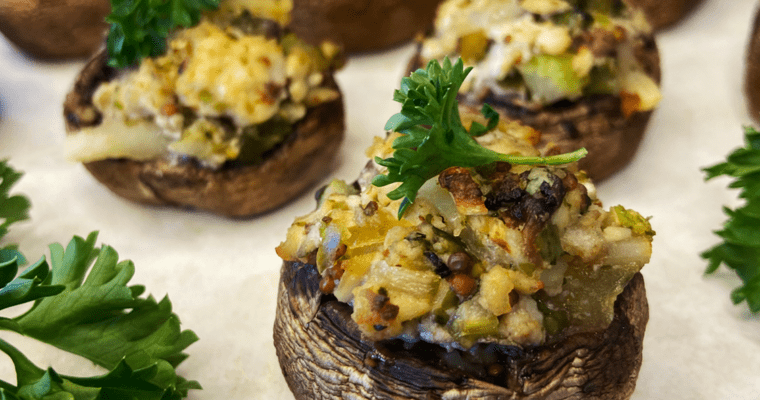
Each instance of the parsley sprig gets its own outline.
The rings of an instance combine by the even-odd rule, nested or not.
[[[200,389],[200,384],[177,375],[175,368],[188,356],[182,351],[198,339],[192,331],[182,330],[168,298],[156,302],[151,296],[141,297],[146,288],[138,285],[127,286],[135,271],[132,261],[119,261],[117,252],[109,246],[95,247],[98,233],[92,232],[86,239],[75,236],[65,248],[58,244],[50,244],[50,262],[44,257],[18,274],[26,259],[14,245],[0,245],[0,311],[21,304],[32,303],[31,308],[16,317],[0,317],[0,330],[12,331],[39,340],[83,357],[110,371],[101,376],[85,378],[60,375],[52,367],[45,370],[35,365],[10,343],[0,339],[0,351],[9,356],[16,369],[16,385],[0,380],[0,399],[103,399],[178,400],[186,397],[190,389]],[[7,225],[28,218],[29,201],[23,196],[10,194],[10,187],[22,176],[3,161],[0,166],[0,215],[7,218],[0,228],[0,241],[7,232]]]
[[[729,218],[724,224],[723,229],[715,232],[724,241],[700,255],[709,261],[706,273],[714,273],[722,263],[734,270],[744,284],[731,292],[731,299],[736,304],[746,301],[751,311],[755,313],[760,312],[760,132],[751,127],[745,127],[745,147],[737,149],[727,157],[727,161],[704,169],[707,180],[720,176],[728,176],[736,178],[728,187],[740,189],[739,197],[745,200],[745,204],[737,209],[723,208],[724,212]]]
[[[0,239],[6,234],[10,225],[14,223],[28,219],[28,214],[30,207],[30,203],[28,199],[21,195],[10,195],[10,188],[19,180],[22,175],[9,166],[6,160],[0,160],[0,222]]]
[[[474,122],[469,133],[461,122],[457,99],[458,90],[472,67],[464,68],[461,58],[453,65],[447,57],[442,64],[435,60],[430,61],[425,69],[419,69],[401,80],[401,89],[394,92],[394,100],[402,104],[401,111],[390,118],[384,129],[403,134],[393,142],[394,154],[385,160],[378,157],[374,161],[388,169],[387,173],[376,176],[372,183],[378,187],[397,182],[403,183],[387,195],[392,200],[403,199],[398,215],[400,219],[408,207],[413,203],[420,188],[427,180],[436,176],[449,167],[474,167],[500,161],[516,164],[539,165],[554,165],[570,163],[579,160],[588,153],[584,148],[570,153],[547,157],[516,156],[499,153],[482,147],[473,137],[486,133],[497,125],[499,116],[490,106],[485,104],[481,112],[488,120],[487,127]]]
[[[106,17],[106,21],[111,24],[107,42],[107,47],[110,66],[121,68],[133,65],[140,59],[144,57],[153,57],[163,54],[166,50],[166,39],[173,30],[178,27],[190,27],[196,25],[200,21],[202,10],[212,10],[218,8],[219,0],[111,0],[112,12]]]

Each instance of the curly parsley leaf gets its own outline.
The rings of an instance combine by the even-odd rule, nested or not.
[[[471,137],[483,134],[498,124],[498,114],[486,104],[481,112],[489,121],[486,127],[475,123],[469,134],[460,119],[457,97],[458,90],[472,67],[464,68],[461,58],[453,65],[446,57],[441,65],[437,60],[430,61],[425,69],[419,69],[401,80],[400,90],[394,91],[394,100],[402,104],[401,111],[390,118],[384,129],[402,133],[392,144],[395,151],[391,157],[385,159],[375,158],[378,164],[387,167],[388,173],[376,176],[372,183],[378,187],[401,181],[400,186],[387,194],[392,200],[403,199],[398,215],[400,219],[410,204],[414,202],[417,192],[425,182],[450,167],[475,167],[499,161],[515,164],[544,165],[554,165],[574,162],[586,155],[587,151],[582,149],[566,154],[547,157],[533,157],[502,154],[482,147]]]
[[[19,179],[23,174],[16,171],[8,165],[7,160],[0,160],[0,240],[8,231],[8,227],[12,224],[29,218],[30,201],[25,197],[20,195],[10,195],[10,189]]]
[[[6,383],[0,390],[4,399],[102,399],[126,399],[159,400],[180,399],[186,397],[188,388],[171,386],[165,387],[153,383],[160,374],[160,368],[158,363],[148,367],[136,370],[130,367],[125,361],[121,361],[114,369],[101,376],[93,377],[72,377],[58,374],[54,369],[50,368],[44,370],[35,365],[13,346],[0,339],[0,350],[8,355],[14,363],[19,378],[16,388]]]
[[[141,286],[126,286],[134,274],[134,264],[130,261],[118,261],[118,254],[110,247],[94,248],[98,233],[94,232],[85,239],[75,236],[65,249],[59,244],[50,245],[51,271],[45,283],[66,288],[59,294],[37,300],[30,310],[14,319],[21,329],[21,333],[86,358],[106,368],[114,368],[124,357],[132,367],[141,368],[162,359],[175,366],[185,359],[184,349],[197,340],[196,335],[190,330],[181,331],[178,317],[172,313],[171,304],[167,297],[157,303],[151,295],[146,298],[138,297],[146,290]]]
[[[0,292],[0,309],[30,301],[35,301],[28,311],[14,318],[0,319],[0,329],[12,330],[88,359],[112,371],[105,376],[88,381],[81,378],[56,378],[56,374],[50,374],[42,388],[60,387],[66,392],[68,384],[96,389],[99,397],[74,395],[73,399],[107,398],[150,399],[178,399],[186,397],[188,390],[201,388],[197,383],[177,376],[174,368],[188,356],[181,351],[197,340],[197,336],[190,330],[181,331],[178,317],[174,314],[168,297],[157,303],[151,296],[140,297],[144,290],[143,286],[126,286],[134,274],[134,264],[130,261],[118,261],[118,254],[109,246],[95,247],[98,232],[93,232],[85,239],[75,236],[64,249],[60,244],[50,245],[50,264],[43,258],[14,279],[15,271],[18,267],[18,259],[4,262],[0,267],[0,283],[5,283]],[[12,356],[16,366],[19,382],[28,382],[29,390],[34,391],[43,375],[39,370],[17,361],[21,358]],[[139,376],[140,385],[150,389],[142,395],[127,394],[144,389],[133,387],[132,379]],[[0,349],[10,355],[9,345],[5,344]]]
[[[732,292],[731,299],[736,304],[746,301],[749,308],[753,313],[760,312],[760,228],[760,167],[760,132],[751,127],[745,127],[745,147],[737,149],[727,157],[727,161],[704,169],[707,181],[719,176],[728,176],[736,178],[728,187],[740,189],[739,197],[745,200],[745,205],[733,210],[724,206],[724,211],[728,218],[721,230],[715,231],[716,235],[723,239],[723,242],[706,251],[700,255],[709,261],[706,273],[713,273],[723,264],[734,270],[744,283]]]
[[[170,33],[178,27],[190,27],[199,23],[203,10],[212,10],[218,8],[219,0],[111,0],[112,12],[106,17],[106,21],[111,24],[107,42],[107,48],[110,66],[121,68],[133,65],[140,59],[144,57],[153,57],[163,54],[166,50],[166,40]]]

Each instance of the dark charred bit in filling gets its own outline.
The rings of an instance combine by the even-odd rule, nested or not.
[[[523,230],[529,255],[537,265],[542,262],[541,256],[536,244],[536,240],[553,213],[560,207],[563,201],[566,191],[561,179],[555,175],[551,174],[552,183],[544,182],[539,186],[539,191],[532,196],[525,196],[513,207],[509,211],[510,217],[525,222]],[[527,171],[523,175],[527,180]]]
[[[439,176],[438,180],[441,187],[448,190],[458,204],[478,204],[482,202],[482,193],[478,184],[473,179],[468,169],[460,167],[452,167],[443,171]]]
[[[452,273],[451,269],[432,251],[426,251],[422,254],[434,265],[434,272],[441,277],[445,278],[451,275]]]
[[[536,238],[549,220],[551,216],[561,205],[567,191],[566,186],[575,187],[579,185],[575,177],[565,179],[566,183],[556,175],[549,173],[547,181],[542,182],[537,191],[532,195],[524,189],[529,184],[530,170],[519,175],[508,172],[493,173],[488,177],[492,179],[491,184],[491,190],[486,196],[485,205],[488,210],[497,212],[501,219],[509,226],[523,226],[522,230],[526,238],[526,244],[531,248],[536,262],[540,262],[538,251],[535,247]]]
[[[521,222],[525,222],[529,225],[538,225],[537,228],[542,228],[549,218],[559,207],[562,203],[566,191],[562,182],[557,175],[550,175],[551,183],[545,181],[541,184],[537,193],[529,195],[526,191],[524,196],[520,197],[514,204],[510,206],[506,214],[508,217]],[[528,181],[529,170],[520,175],[521,180]]]
[[[526,191],[521,188],[521,181],[518,175],[511,173],[498,174],[497,179],[492,183],[492,191],[486,196],[485,205],[488,210],[494,211],[503,208],[509,207],[528,195]]]
[[[380,288],[371,301],[371,311],[377,314],[384,321],[391,321],[395,319],[399,312],[399,307],[390,303],[390,299],[385,288]],[[374,326],[375,330],[379,331],[386,328],[387,326],[380,324]],[[378,325],[383,328],[378,329]]]
[[[374,201],[370,201],[366,206],[362,208],[364,215],[368,216],[372,216],[377,212],[378,208],[378,204]]]
[[[588,195],[588,191],[585,185],[580,184],[574,174],[567,174],[562,180],[562,184],[564,185],[566,192],[569,192],[577,189],[581,191],[582,197],[581,210],[585,211],[591,204],[591,199]]]

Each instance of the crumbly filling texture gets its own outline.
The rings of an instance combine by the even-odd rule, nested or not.
[[[367,340],[401,339],[412,342],[420,340],[465,350],[478,343],[530,346],[550,342],[569,334],[605,329],[613,319],[613,303],[632,276],[650,260],[653,232],[648,220],[638,213],[620,206],[604,209],[590,180],[573,166],[530,166],[496,163],[476,168],[451,167],[425,184],[402,219],[396,217],[401,200],[391,201],[386,196],[395,186],[376,187],[368,183],[383,168],[371,162],[354,185],[338,180],[331,182],[320,196],[317,210],[296,220],[276,252],[285,260],[314,264],[321,273],[320,291],[354,307],[352,317]],[[477,139],[485,147],[510,154],[537,155],[535,130],[503,121],[496,129]],[[392,152],[391,144],[397,133],[383,139],[377,138],[367,155],[385,158]]]
[[[636,56],[644,39],[652,32],[641,11],[628,9],[622,0],[447,0],[440,5],[433,34],[421,43],[421,60],[462,57],[473,69],[460,90],[470,101],[479,102],[489,96],[503,97],[531,108],[566,100],[575,100],[584,95],[613,94],[622,97],[622,111],[627,115],[637,112],[651,110],[657,105],[661,97],[658,85],[646,72]]]
[[[307,45],[292,34],[284,33],[277,21],[286,21],[292,6],[292,1],[240,2],[229,0],[221,3],[220,9],[206,15],[197,26],[176,32],[169,42],[167,52],[160,57],[143,59],[137,68],[124,71],[115,79],[101,84],[94,93],[93,104],[102,117],[102,123],[67,137],[67,154],[69,158],[84,162],[121,157],[143,160],[165,157],[177,159],[190,157],[209,167],[216,168],[228,162],[255,164],[262,161],[264,154],[286,139],[292,131],[292,125],[305,117],[308,108],[339,98],[339,91],[327,86],[326,78],[339,50],[327,42],[321,48]]]

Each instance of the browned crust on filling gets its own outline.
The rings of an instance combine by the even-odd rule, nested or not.
[[[703,0],[625,0],[633,6],[641,8],[644,12],[649,22],[654,30],[660,30],[671,26],[683,18],[700,4]]]
[[[296,34],[315,45],[324,40],[330,40],[343,45],[345,52],[360,52],[377,50],[399,44],[411,40],[418,34],[424,34],[432,25],[436,9],[441,0],[294,0],[290,27]]]
[[[486,377],[478,376],[477,370],[466,372],[443,366],[435,353],[444,350],[438,346],[422,343],[408,349],[398,342],[390,341],[374,343],[362,341],[357,325],[351,319],[351,307],[328,296],[321,296],[319,289],[320,276],[313,265],[285,261],[282,267],[274,332],[274,341],[283,374],[296,399],[340,399],[351,398],[374,399],[607,399],[629,399],[634,389],[642,359],[642,344],[648,316],[648,306],[642,274],[636,274],[616,301],[614,319],[608,328],[601,332],[576,334],[554,344],[523,349],[505,346],[500,347],[497,365],[486,368],[492,373]]]
[[[585,96],[575,101],[562,101],[535,109],[529,108],[514,100],[490,94],[481,99],[509,118],[517,120],[541,132],[541,145],[552,142],[558,145],[560,152],[570,152],[585,146],[589,154],[579,162],[580,168],[586,171],[593,180],[598,181],[611,175],[624,167],[632,160],[645,132],[652,111],[636,112],[626,118],[621,108],[621,98],[614,95],[599,95]],[[645,72],[659,83],[661,75],[659,53],[653,37],[648,36],[636,51],[637,57],[644,66]],[[408,72],[422,67],[419,51],[409,63]]]
[[[247,217],[274,209],[310,188],[325,176],[334,166],[333,161],[344,135],[344,115],[342,97],[309,109],[305,117],[294,126],[294,133],[281,145],[270,152],[264,162],[259,165],[224,167],[217,169],[205,168],[192,159],[173,162],[163,159],[142,162],[126,159],[110,159],[86,163],[85,167],[97,180],[117,194],[135,202],[157,205],[164,205],[208,211],[230,217]],[[82,70],[64,104],[64,114],[68,134],[75,134],[80,128],[100,124],[100,118],[92,105],[92,96],[99,83],[112,79],[116,74],[115,69],[106,66],[106,52],[100,52]],[[331,76],[326,76],[332,88],[339,90]]]
[[[760,10],[758,10],[755,16],[746,53],[745,91],[747,106],[751,118],[756,122],[760,123]]]

